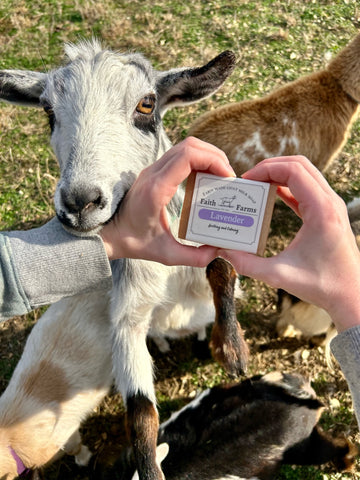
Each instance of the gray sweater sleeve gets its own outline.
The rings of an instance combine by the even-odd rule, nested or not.
[[[360,428],[360,325],[344,331],[337,335],[331,342],[331,350],[339,364],[348,384],[351,395],[358,424]]]
[[[42,227],[26,231],[3,232],[0,237],[0,320],[23,314],[39,306],[50,304],[64,297],[101,289],[110,289],[112,285],[111,269],[103,243],[99,235],[95,235],[87,237],[76,237],[65,231],[59,221],[55,218]]]

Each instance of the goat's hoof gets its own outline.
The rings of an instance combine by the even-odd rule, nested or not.
[[[235,378],[246,374],[247,369],[247,365],[248,355],[245,353],[238,355],[233,354],[229,354],[229,349],[225,344],[222,348],[212,349],[212,354],[214,359],[224,368],[228,375]]]
[[[238,327],[232,335],[223,335],[217,328],[213,328],[210,345],[213,358],[224,368],[229,375],[236,377],[240,376],[246,373],[249,354],[249,349],[247,344],[243,337],[243,331],[238,323]]]

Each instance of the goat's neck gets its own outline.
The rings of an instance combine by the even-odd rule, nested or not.
[[[354,102],[360,103],[360,84],[359,80],[360,72],[360,64],[359,60],[360,50],[360,34],[358,34],[353,41],[348,44],[328,65],[327,69],[339,82],[344,90]]]

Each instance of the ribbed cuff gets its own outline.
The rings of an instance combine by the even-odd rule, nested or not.
[[[331,342],[331,350],[339,364],[348,384],[351,393],[358,424],[360,427],[360,325],[348,329],[338,334]]]
[[[111,269],[101,237],[97,235],[86,237],[78,237],[66,232],[58,220],[54,218],[42,227],[26,231],[7,232],[10,242],[13,259],[18,279],[32,308],[53,303],[61,298],[100,289],[110,289],[112,285]]]

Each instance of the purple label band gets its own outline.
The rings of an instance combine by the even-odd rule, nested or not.
[[[198,215],[200,219],[214,221],[229,224],[247,227],[251,227],[254,223],[254,219],[248,216],[235,214],[224,212],[208,209],[200,209]]]

